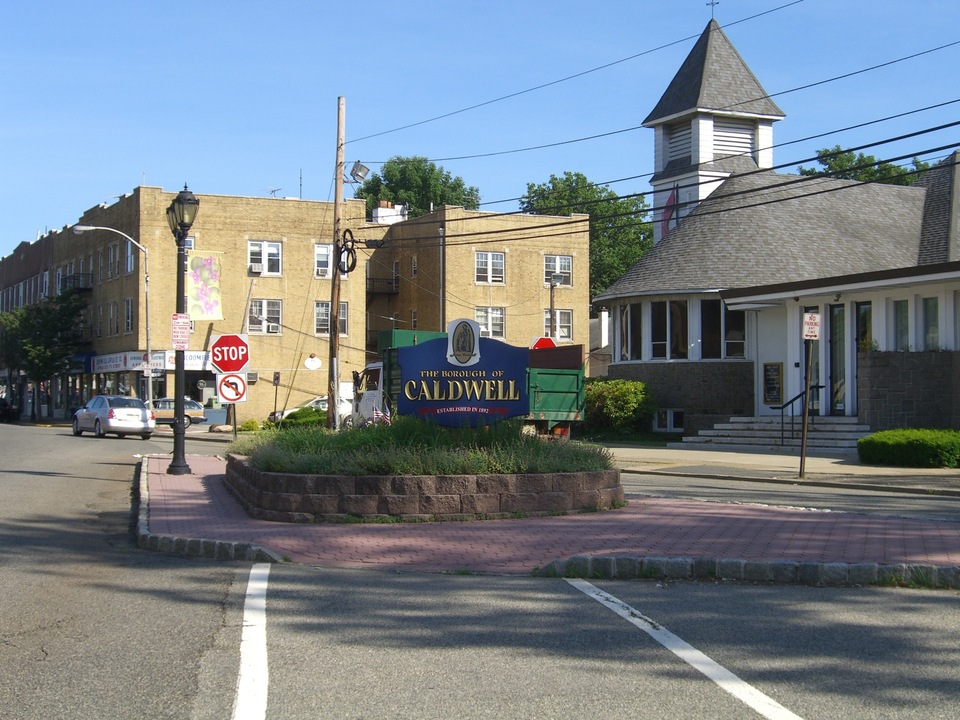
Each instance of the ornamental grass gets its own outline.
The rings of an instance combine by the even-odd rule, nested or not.
[[[608,470],[614,468],[613,457],[609,450],[601,446],[576,442],[547,440],[521,433],[522,422],[505,421],[490,427],[451,429],[401,416],[391,424],[347,429],[337,432],[315,427],[308,428],[270,429],[237,440],[228,448],[231,453],[248,456],[254,467],[264,472],[335,475],[433,475],[546,473]]]

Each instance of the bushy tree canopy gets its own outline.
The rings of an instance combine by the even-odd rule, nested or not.
[[[77,292],[68,292],[31,305],[24,306],[0,315],[0,359],[10,372],[8,378],[16,370],[23,370],[32,381],[41,382],[68,372],[71,356],[77,352],[81,339],[82,315],[86,307],[86,300]]]
[[[397,204],[407,204],[409,217],[416,217],[429,213],[432,206],[436,208],[446,205],[454,205],[473,210],[479,208],[480,196],[478,188],[467,185],[461,177],[455,177],[426,158],[417,156],[407,157],[396,156],[383,164],[380,173],[374,173],[356,190],[355,197],[365,199],[369,215],[382,199]]]
[[[823,169],[798,167],[799,174],[806,176],[821,176],[865,182],[877,182],[902,185],[912,185],[930,165],[914,157],[912,169],[887,162],[879,161],[873,156],[844,150],[838,145],[833,148],[818,149],[818,162]]]
[[[652,245],[653,231],[647,216],[649,208],[643,195],[621,198],[607,186],[593,184],[582,174],[567,171],[561,178],[551,174],[549,181],[538,185],[529,182],[526,193],[520,200],[520,211],[536,214],[565,215],[573,213],[586,213],[590,215],[590,293],[592,297],[602,292],[634,265]]]

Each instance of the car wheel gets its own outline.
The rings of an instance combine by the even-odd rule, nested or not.
[[[73,436],[79,436],[83,433],[79,426],[79,422],[77,418],[74,418],[73,423]]]
[[[144,440],[148,440],[151,438],[151,434],[150,433],[146,433],[141,435],[141,439]]]
[[[191,417],[189,415],[185,415],[184,418],[183,422],[184,426],[184,430],[190,427],[192,423]]]
[[[95,436],[98,438],[102,438],[106,436],[102,429],[101,423],[98,419],[95,423],[94,430]]]

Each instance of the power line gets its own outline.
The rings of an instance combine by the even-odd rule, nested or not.
[[[367,135],[348,141],[354,143],[419,126],[464,113],[560,84],[578,78],[621,64],[699,37],[700,33],[685,37],[596,67],[519,91],[514,92],[489,100],[413,123]],[[728,27],[754,19],[789,7],[805,1],[803,0],[793,0],[793,1],[769,10],[752,15],[730,23],[723,27]]]
[[[520,240],[539,239],[570,234],[570,231],[545,234],[541,231],[558,228],[569,228],[584,221],[580,219],[565,219],[540,225],[529,230],[540,233],[532,237],[528,236],[504,239],[502,235],[519,232],[516,228],[462,233],[446,233],[446,241],[448,245],[472,243],[477,245]],[[774,190],[801,183],[809,183],[838,174],[827,171],[816,175],[806,176],[778,175],[785,180],[779,183],[723,194],[712,193],[709,198],[713,200],[729,198]],[[873,167],[877,164],[892,163],[931,153],[938,152],[958,147],[960,140],[951,143],[890,158],[881,159],[845,168],[842,173]],[[790,201],[865,184],[883,183],[879,180],[865,182],[857,181],[828,190],[819,190],[803,195],[796,195],[749,205],[705,211],[701,214],[728,212],[755,206]],[[422,236],[392,240],[398,245],[417,242],[417,247],[424,248],[438,246],[439,242],[434,243],[432,237]],[[635,219],[635,213],[625,212],[603,217],[606,219],[628,219],[630,224],[642,224],[650,221]],[[730,176],[737,178],[763,173],[773,173],[776,168],[766,168]],[[904,173],[908,175],[920,174],[926,170],[911,170]],[[479,239],[492,235],[501,236],[493,239]],[[692,183],[683,187],[695,187],[701,183]],[[662,210],[666,206],[657,206],[650,210]],[[698,206],[705,201],[696,201]],[[859,148],[871,147],[865,144]],[[959,121],[950,125],[960,125]]]
[[[960,121],[955,121],[883,139],[845,149],[843,152],[857,152],[884,145],[959,126]],[[640,192],[584,201],[576,204],[574,211],[587,212],[589,207],[607,203],[643,197],[648,193]],[[774,165],[768,168],[760,168],[736,175],[742,176],[778,170],[803,164],[820,161],[821,156],[817,155]],[[488,219],[492,216],[505,217],[512,215],[525,215],[529,214],[519,210],[510,213],[482,214],[466,218],[457,218],[456,222],[467,222],[475,220]],[[706,181],[688,182],[678,185],[678,189],[688,189],[697,187],[703,184],[714,184],[716,179],[704,180]],[[406,221],[405,228],[414,227],[418,225],[433,226],[435,221],[414,219]],[[551,211],[569,211],[569,204],[545,209],[536,215],[550,216]],[[476,235],[518,232],[516,228],[472,233]],[[649,206],[642,212],[653,212],[665,209],[666,206]],[[892,161],[876,160],[861,167],[868,167],[878,164]],[[709,162],[690,167],[686,172],[692,172]],[[739,157],[752,155],[751,151],[739,154],[725,157]],[[631,216],[636,212],[631,212],[603,218]],[[959,98],[942,104],[960,102]],[[571,222],[578,223],[583,221],[578,219]],[[785,144],[792,144],[800,141],[792,141]],[[919,155],[933,150],[913,154]],[[591,218],[591,224],[596,219]]]
[[[864,68],[774,93],[760,96],[719,108],[715,110],[730,110],[742,105],[787,94],[849,78],[854,76],[886,67],[952,47],[960,44],[958,40]],[[552,148],[594,140],[643,129],[642,125],[605,132],[583,137],[525,147],[467,155],[436,158],[431,158],[430,162],[439,162],[485,158]],[[689,37],[625,59],[577,75],[540,86],[524,92],[530,92],[537,89],[610,66],[671,45],[691,39]],[[404,129],[479,107],[523,93],[516,93],[458,111],[410,125],[398,129]],[[373,137],[393,131],[383,131],[385,132],[358,138],[355,142]],[[490,202],[482,204],[496,204],[513,200],[518,198],[512,198],[504,200]],[[368,160],[368,164],[383,164],[387,161],[378,161]],[[782,6],[773,10],[781,9],[788,6]],[[751,19],[755,16],[743,20]]]

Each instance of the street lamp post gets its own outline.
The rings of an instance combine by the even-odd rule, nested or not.
[[[85,232],[97,230],[111,232],[122,236],[143,253],[144,261],[144,276],[145,322],[147,369],[147,405],[152,408],[153,393],[152,391],[153,381],[150,315],[149,292],[149,277],[148,252],[147,248],[139,243],[127,234],[113,228],[99,226],[77,225],[72,228],[74,233],[79,235]]]
[[[184,188],[171,203],[166,212],[168,223],[176,241],[177,249],[176,280],[176,311],[179,316],[185,314],[185,278],[186,256],[185,241],[196,216],[200,201],[190,192],[185,184]],[[193,472],[185,460],[185,447],[184,402],[185,380],[184,351],[180,346],[175,351],[175,399],[173,424],[174,440],[173,455],[166,474],[178,475],[189,474]]]

